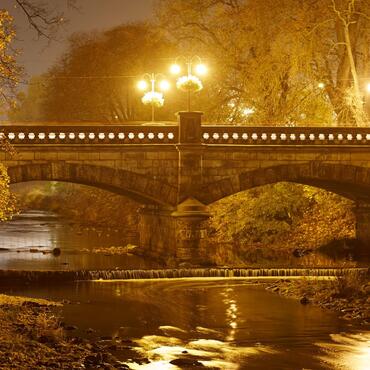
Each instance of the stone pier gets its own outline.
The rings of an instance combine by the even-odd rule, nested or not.
[[[358,202],[355,207],[354,211],[356,218],[356,238],[359,242],[357,249],[358,254],[362,256],[369,256],[370,252],[370,203]]]

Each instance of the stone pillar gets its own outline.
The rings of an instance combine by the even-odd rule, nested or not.
[[[202,162],[203,152],[205,147],[202,143],[201,132],[201,120],[202,112],[178,112],[179,122],[179,142],[177,145],[177,149],[179,153],[178,174],[178,204],[191,197],[195,197],[202,183]]]
[[[207,221],[210,215],[205,205],[193,198],[189,198],[177,206],[177,210],[171,214],[176,220],[175,226],[176,230],[176,259],[180,262],[188,262],[192,264],[198,264],[206,260],[205,259],[204,248],[207,241]]]
[[[144,255],[160,259],[175,258],[176,254],[176,229],[175,220],[172,216],[173,209],[168,209],[155,205],[145,205],[139,211],[139,244],[142,249]]]
[[[356,238],[360,243],[357,251],[361,256],[365,256],[370,257],[370,203],[365,203],[359,202],[354,209],[354,211],[356,218]]]

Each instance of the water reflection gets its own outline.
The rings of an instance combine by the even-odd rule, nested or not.
[[[114,246],[123,246],[132,241],[123,236],[118,232],[110,230],[82,229],[60,219],[53,213],[42,211],[28,211],[16,217],[10,222],[0,224],[0,269],[47,270],[93,269],[132,268],[146,268],[157,267],[156,264],[128,254],[112,254],[108,248]],[[62,253],[57,257],[49,252],[55,248],[60,248]],[[99,248],[103,253],[95,253]]]
[[[278,352],[267,346],[246,347],[242,347],[218,340],[210,339],[200,339],[192,341],[184,341],[174,337],[150,336],[146,336],[136,341],[139,346],[135,348],[138,353],[152,361],[148,364],[140,364],[133,362],[127,362],[131,369],[160,369],[160,366],[166,365],[168,369],[178,369],[177,365],[172,365],[170,362],[176,359],[190,359],[190,361],[196,361],[207,367],[229,370],[236,370],[240,369],[241,364],[247,362],[248,357],[255,356],[262,356],[268,354],[272,354]]]
[[[348,370],[370,370],[370,333],[360,333],[358,334],[333,334],[330,336],[333,342],[334,343],[319,343],[318,346],[325,350],[327,353],[321,358],[326,362],[335,366]],[[335,357],[332,355],[335,354]]]
[[[73,303],[63,306],[63,321],[79,327],[75,335],[98,339],[102,336],[111,336],[119,344],[131,339],[135,343],[129,353],[117,351],[114,355],[122,362],[129,364],[131,369],[178,369],[171,361],[178,359],[197,361],[205,366],[229,370],[244,369],[292,370],[303,369],[341,369],[366,370],[370,332],[361,327],[362,334],[347,322],[339,319],[336,314],[309,305],[305,307],[295,300],[283,298],[244,281],[220,280],[199,281],[195,279],[186,281],[177,280],[153,281],[85,282],[60,286],[33,287],[13,289],[14,294],[43,297],[59,300],[66,299]],[[87,334],[87,328],[93,328],[95,333]],[[144,358],[149,361],[136,361],[135,358]]]

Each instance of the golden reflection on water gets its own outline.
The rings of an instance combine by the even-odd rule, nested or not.
[[[321,357],[322,360],[332,365],[337,369],[350,370],[370,370],[370,332],[367,333],[353,334],[334,334],[330,335],[334,343],[318,343],[317,345],[323,349],[327,354]]]
[[[239,370],[241,365],[247,357],[259,355],[276,353],[277,352],[266,346],[246,347],[238,347],[227,342],[214,339],[200,339],[192,341],[184,341],[178,338],[152,335],[150,336],[145,336],[135,342],[139,345],[135,349],[138,353],[148,358],[151,362],[148,364],[140,364],[129,362],[126,363],[134,370],[141,369],[149,370],[160,369],[178,369],[180,368],[169,363],[172,360],[185,357],[187,358],[196,359],[206,367],[218,368],[224,370]],[[184,330],[180,328],[171,328],[180,331]]]
[[[233,287],[228,287],[220,294],[223,296],[223,300],[222,300],[226,307],[226,319],[228,327],[230,328],[226,337],[226,341],[231,342],[235,340],[236,330],[238,326],[238,308],[237,304],[235,291]]]

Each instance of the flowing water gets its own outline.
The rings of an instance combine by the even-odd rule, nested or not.
[[[108,282],[82,282],[59,285],[12,289],[12,293],[16,294],[71,301],[62,308],[63,321],[78,327],[74,335],[97,338],[103,336],[116,337],[117,343],[124,343],[124,348],[113,353],[122,361],[128,363],[131,369],[179,369],[169,361],[179,358],[195,358],[206,366],[227,370],[240,369],[286,370],[291,369],[340,369],[367,370],[370,362],[370,332],[363,327],[356,327],[338,318],[336,314],[316,307],[302,305],[295,300],[280,297],[246,281],[236,280],[195,280],[147,280]],[[149,359],[150,363],[141,363],[143,358]]]
[[[97,230],[93,228],[86,230],[59,218],[53,213],[42,211],[29,211],[23,213],[7,223],[0,223],[0,269],[45,270],[109,269],[113,268],[128,269],[133,268],[137,269],[155,267],[156,265],[136,256],[125,254],[115,254],[108,249],[112,247],[124,247],[129,240],[115,230]],[[50,252],[56,247],[62,251],[59,257]]]
[[[178,358],[195,359],[206,366],[226,370],[261,369],[265,370],[332,369],[368,370],[370,362],[370,327],[360,327],[338,318],[337,314],[310,305],[304,306],[295,300],[284,298],[269,292],[247,279],[175,279],[108,281],[83,281],[60,284],[35,284],[2,288],[2,292],[33,297],[39,297],[70,302],[60,309],[65,323],[79,327],[72,334],[98,340],[111,336],[118,347],[112,350],[114,355],[133,369],[180,369],[169,362]],[[136,277],[132,274],[154,274],[142,270],[158,267],[137,257],[126,255],[109,255],[94,253],[93,249],[122,245],[122,237],[117,234],[108,235],[95,230],[82,231],[59,219],[55,215],[43,212],[29,212],[18,217],[13,221],[0,226],[0,248],[5,248],[0,254],[0,269],[44,270],[85,269],[105,270],[117,267],[122,270],[115,272],[89,272],[95,278]],[[59,247],[62,252],[60,256],[41,252]],[[127,268],[137,269],[135,273],[125,272]],[[169,274],[187,274],[186,270]],[[232,277],[235,271],[226,273]],[[198,273],[204,275],[204,269]]]

